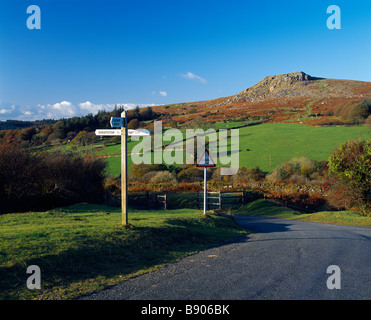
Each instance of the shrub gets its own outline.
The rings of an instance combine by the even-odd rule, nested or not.
[[[138,119],[133,119],[127,124],[127,128],[130,129],[137,129],[139,127],[139,123]]]
[[[267,175],[266,177],[268,181],[275,181],[279,180],[284,181],[290,181],[296,183],[307,183],[313,180],[319,181],[319,180],[323,179],[326,173],[327,167],[326,163],[322,161],[318,161],[314,160],[304,157],[295,158],[285,163],[280,164],[273,170],[271,174]]]
[[[148,182],[155,176],[157,172],[162,171],[169,171],[166,165],[162,164],[149,164],[151,165],[140,163],[142,164],[132,164],[131,168],[131,172],[130,174],[132,179],[140,181]]]
[[[170,171],[158,171],[150,180],[151,182],[160,183],[168,182],[169,183],[177,183],[177,181],[174,174],[169,172]]]
[[[288,181],[298,184],[305,184],[307,183],[309,179],[302,175],[294,174],[292,175],[291,175],[289,179],[288,180]]]
[[[368,104],[368,100],[363,100],[365,101],[353,101],[342,104],[336,107],[334,111],[335,115],[340,117],[344,120],[353,123],[362,123],[367,118],[370,113],[370,107]]]
[[[146,182],[150,182],[153,177],[156,176],[157,172],[158,171],[152,171],[148,172],[144,174],[143,175],[141,179],[141,181]]]
[[[363,121],[368,117],[369,113],[369,109],[367,105],[363,103],[361,103],[356,105],[352,108],[348,117],[348,120],[352,122],[354,121],[358,121],[362,122]]]
[[[94,143],[97,139],[97,137],[94,132],[80,131],[76,136],[71,142],[71,145],[85,146],[86,145]]]
[[[328,199],[331,205],[340,208],[345,208],[366,215],[371,215],[371,205],[370,203],[371,199],[371,141],[367,141],[360,139],[356,141],[348,141],[340,145],[331,155],[329,159],[330,188],[328,194]]]
[[[34,154],[29,150],[20,149],[20,146],[13,143],[0,145],[0,194],[1,212],[11,212],[35,210],[42,210],[79,202],[98,202],[104,198],[103,188],[104,172],[106,164],[102,159],[84,158],[78,155],[70,153],[68,154],[57,152],[52,153],[44,152]]]
[[[168,171],[168,169],[166,165],[162,164],[150,164],[149,167],[150,171]]]
[[[244,167],[240,167],[237,173],[231,177],[232,181],[236,181],[240,180],[241,181],[259,181],[264,179],[265,177],[265,175],[263,171],[258,167],[247,169]]]
[[[369,127],[371,128],[371,115],[369,115],[365,121],[365,124]]]
[[[198,182],[203,181],[204,177],[204,175],[203,170],[196,167],[191,167],[184,169],[177,174],[177,177],[178,181],[183,182]]]
[[[135,179],[141,179],[143,175],[149,172],[150,172],[150,166],[142,163],[140,164],[132,164],[131,169],[131,173]]]

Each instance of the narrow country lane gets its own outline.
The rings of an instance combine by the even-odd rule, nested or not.
[[[114,300],[119,299],[152,300],[173,299],[212,300],[281,299],[371,299],[371,228],[355,227],[256,217],[234,216],[235,222],[255,232],[236,241],[214,247],[185,258],[178,262],[162,268],[158,271],[143,275],[110,288],[81,298],[85,299]],[[325,272],[331,264],[340,267],[340,289],[328,289],[327,281],[333,274]]]

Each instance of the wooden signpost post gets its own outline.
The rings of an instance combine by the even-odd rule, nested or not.
[[[124,226],[128,226],[127,203],[127,120],[126,113],[124,110],[121,114],[123,122],[118,124],[121,125],[121,199],[122,219],[122,223]],[[113,122],[111,121],[111,127]]]
[[[204,169],[204,205],[203,214],[206,215],[207,207],[207,168],[210,167],[215,167],[216,165],[212,158],[211,157],[208,150],[206,148],[205,151],[203,155],[198,162],[196,166],[199,167],[203,167]]]
[[[111,127],[119,127],[122,129],[97,129],[95,132],[96,135],[103,136],[121,136],[121,199],[122,219],[122,223],[124,226],[128,226],[127,201],[127,136],[146,136],[150,135],[150,131],[145,129],[129,130],[127,128],[127,124],[126,111],[121,112],[121,117],[112,117],[110,121]]]

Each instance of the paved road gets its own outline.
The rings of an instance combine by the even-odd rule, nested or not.
[[[113,287],[82,298],[84,299],[133,299],[138,300],[185,299],[227,300],[257,299],[371,299],[371,228],[344,226],[265,218],[235,216],[236,222],[255,232],[237,241],[214,247],[188,257],[178,262],[162,268],[158,271],[140,276]],[[327,274],[326,270],[331,265],[337,265],[341,270],[340,279],[341,289],[328,289],[326,283],[331,274]]]

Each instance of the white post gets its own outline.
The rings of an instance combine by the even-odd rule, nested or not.
[[[207,207],[207,167],[204,167],[204,210],[203,214],[206,215]]]

